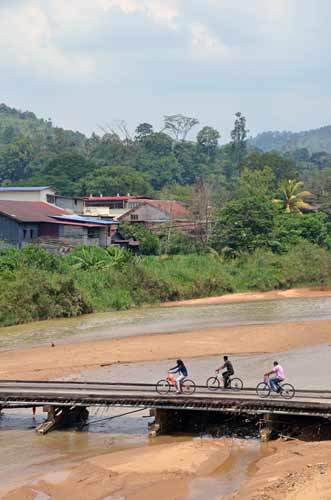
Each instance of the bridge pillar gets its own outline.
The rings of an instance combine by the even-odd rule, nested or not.
[[[149,423],[149,437],[155,437],[159,434],[163,433],[162,434],[170,432],[175,429],[176,424],[178,421],[178,412],[175,410],[171,410],[155,408],[150,410],[150,416],[154,416],[155,418],[154,422]]]
[[[260,438],[262,442],[264,442],[269,441],[272,433],[273,433],[274,429],[275,415],[270,413],[263,415],[263,419],[260,423]]]
[[[86,421],[89,415],[88,411],[86,407],[66,407],[44,406],[42,411],[47,412],[47,417],[45,421],[36,428],[36,432],[43,435],[57,428],[74,426],[82,423]]]

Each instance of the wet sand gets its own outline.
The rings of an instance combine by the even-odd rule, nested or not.
[[[70,498],[74,500],[104,498],[135,500],[157,499],[162,500],[183,499],[187,496],[189,481],[198,475],[209,475],[229,457],[231,440],[196,439],[187,442],[172,444],[157,445],[147,448],[133,449],[95,457],[85,460],[75,467],[70,469],[58,470],[30,480],[23,486],[6,493],[1,497],[5,500],[12,500],[35,499],[37,493],[40,498],[59,500]]]
[[[172,334],[165,334],[106,340],[99,340],[70,344],[60,344],[55,346],[26,348],[0,352],[0,379],[20,379],[41,380],[77,374],[83,370],[96,368],[100,366],[113,364],[183,358],[204,357],[225,353],[231,354],[250,353],[268,353],[286,351],[299,347],[331,343],[331,320],[317,320],[310,321],[261,325],[250,325],[202,330]]]
[[[331,441],[311,442],[289,441],[291,442],[275,442],[276,454],[260,460],[257,465],[257,471],[240,492],[230,496],[227,500],[302,500],[331,500]]]

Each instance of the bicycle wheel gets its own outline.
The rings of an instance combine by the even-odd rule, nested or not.
[[[214,391],[220,388],[220,383],[218,378],[216,377],[211,377],[207,379],[206,384],[207,388],[211,391]]]
[[[243,381],[239,378],[232,378],[230,381],[230,388],[233,390],[238,391],[243,389]]]
[[[293,386],[291,384],[287,384],[287,383],[285,384],[281,384],[280,386],[281,390],[280,392],[281,396],[285,398],[286,399],[291,399],[293,398],[295,394],[295,390]]]
[[[191,380],[190,379],[186,379],[182,384],[182,390],[184,394],[192,394],[196,391],[196,387],[195,383]]]
[[[161,379],[163,380],[159,380],[156,385],[156,390],[159,394],[164,395],[169,393],[171,388],[169,382],[165,379]]]
[[[268,384],[264,382],[262,382],[258,384],[256,388],[256,392],[259,397],[264,398],[268,397],[270,394],[271,389],[270,388]]]

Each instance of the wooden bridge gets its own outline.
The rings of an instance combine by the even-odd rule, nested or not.
[[[211,392],[204,386],[197,386],[197,391],[192,395],[178,395],[173,391],[166,395],[159,395],[155,389],[155,384],[137,384],[97,382],[27,381],[19,381],[0,381],[0,409],[24,407],[43,407],[48,413],[47,425],[40,429],[41,432],[47,431],[56,426],[72,412],[81,414],[81,410],[91,407],[127,407],[174,411],[198,411],[253,415],[287,415],[307,417],[320,417],[326,419],[331,419],[331,391],[325,390],[297,390],[296,395],[293,399],[287,400],[276,394],[265,399],[259,398],[256,393],[254,388],[248,388],[240,391],[222,390]]]

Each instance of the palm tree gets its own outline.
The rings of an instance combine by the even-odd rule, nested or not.
[[[280,183],[280,191],[279,189],[280,196],[278,199],[274,199],[272,202],[281,207],[288,213],[302,213],[302,209],[310,209],[313,207],[309,204],[304,199],[313,195],[308,191],[299,191],[303,188],[304,184],[302,181],[290,180],[285,180]]]

